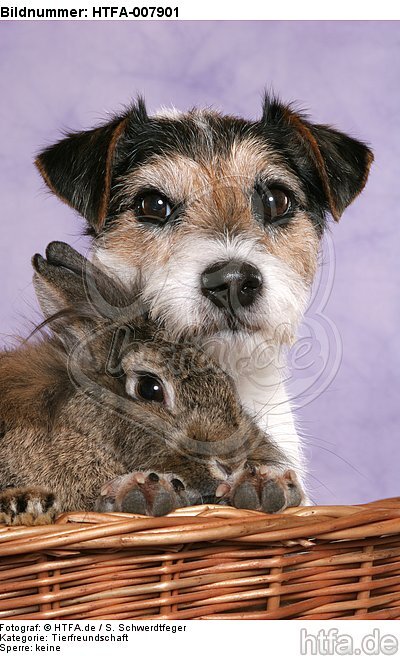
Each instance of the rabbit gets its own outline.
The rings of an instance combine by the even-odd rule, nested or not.
[[[46,249],[46,259],[37,254],[32,258],[35,290],[45,318],[38,331],[39,338],[23,342],[18,348],[0,352],[0,521],[13,525],[52,523],[59,512],[79,510],[104,512],[119,511],[154,516],[167,514],[178,507],[213,502],[273,512],[303,503],[302,489],[283,452],[257,425],[255,419],[242,408],[233,382],[211,357],[190,341],[171,342],[163,327],[142,316],[135,316],[135,298],[131,297],[67,244],[53,241]]]

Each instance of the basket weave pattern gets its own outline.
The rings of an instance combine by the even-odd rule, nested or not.
[[[124,514],[70,513],[61,516],[54,526],[0,527],[0,618],[27,619],[253,619],[329,619],[333,618],[386,619],[400,617],[400,497],[360,506],[325,506],[290,509],[279,515],[271,515],[225,507],[205,506],[179,510],[166,517],[151,518]]]

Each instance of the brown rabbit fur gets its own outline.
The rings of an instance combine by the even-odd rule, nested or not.
[[[42,523],[53,521],[56,512],[74,510],[123,510],[148,514],[164,514],[176,507],[215,500],[217,495],[221,502],[273,512],[302,501],[294,472],[287,471],[287,462],[281,451],[257,426],[254,420],[242,409],[232,381],[213,360],[192,343],[171,343],[164,331],[145,317],[134,317],[135,302],[65,243],[54,242],[47,248],[47,260],[38,255],[33,258],[35,289],[47,319],[47,332],[40,331],[40,338],[0,354],[0,518],[8,523]],[[161,393],[160,399],[147,396]]]

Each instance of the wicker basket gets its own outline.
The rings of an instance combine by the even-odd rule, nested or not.
[[[400,617],[400,497],[358,506],[323,506],[292,509],[280,515],[269,515],[225,507],[205,506],[179,510],[167,517],[153,518],[122,514],[70,513],[60,517],[56,525],[28,527],[0,527],[0,618],[29,619],[231,619],[329,619],[333,618],[386,619]]]

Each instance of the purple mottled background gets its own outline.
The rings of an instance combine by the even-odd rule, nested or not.
[[[285,100],[296,100],[309,109],[315,121],[329,122],[372,143],[376,158],[366,190],[347,211],[339,225],[332,225],[329,252],[324,264],[333,276],[333,287],[324,281],[329,297],[321,321],[335,330],[322,350],[338,351],[341,363],[334,378],[310,396],[308,405],[299,400],[299,425],[307,436],[311,495],[319,503],[355,503],[399,494],[400,432],[399,363],[400,211],[399,163],[400,159],[400,43],[398,22],[166,22],[149,23],[85,22],[8,22],[0,25],[0,236],[0,342],[5,343],[14,331],[26,331],[26,319],[38,318],[31,283],[30,257],[35,251],[43,251],[49,240],[62,239],[84,249],[87,244],[80,235],[84,222],[46,192],[31,162],[35,151],[57,139],[64,128],[79,129],[92,126],[107,112],[118,109],[139,91],[145,94],[150,110],[172,104],[182,109],[195,105],[213,105],[225,111],[249,117],[258,117],[262,88],[272,86]]]

